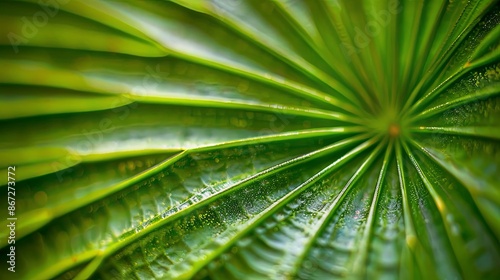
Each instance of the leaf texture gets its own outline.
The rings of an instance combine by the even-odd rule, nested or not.
[[[469,279],[498,279],[500,275],[500,10],[497,0],[441,1],[380,0],[346,1],[257,0],[155,1],[26,1],[0,2],[0,124],[4,132],[0,137],[1,201],[8,201],[8,166],[15,166],[16,273],[8,272],[5,261],[0,272],[0,279]],[[10,230],[4,226],[0,231],[1,256],[11,252]],[[0,221],[14,217],[7,210],[1,211]]]

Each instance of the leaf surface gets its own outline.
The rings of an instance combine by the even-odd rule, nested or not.
[[[57,1],[54,7],[33,1],[5,1],[0,3],[0,124],[4,132],[0,137],[0,171],[7,176],[10,166],[15,166],[16,214],[0,211],[0,220],[16,217],[16,279],[490,279],[500,278],[500,48],[500,9],[497,1],[301,1],[297,0],[117,1]],[[11,252],[7,226],[0,230],[1,255]],[[0,180],[0,201],[9,201],[9,177]],[[13,279],[4,262],[0,279]]]

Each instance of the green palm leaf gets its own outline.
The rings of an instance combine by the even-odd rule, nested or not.
[[[7,269],[13,265],[3,262],[0,279],[154,279],[330,279],[334,278],[493,279],[500,277],[500,7],[497,1],[298,1],[219,0],[205,1],[5,1],[0,3],[0,122],[4,132],[0,137],[2,184],[1,201],[9,202],[8,172],[15,166],[15,212],[0,210],[0,221],[15,217],[15,244],[10,243],[11,230],[4,225],[0,231],[1,256],[15,255],[15,273]]]

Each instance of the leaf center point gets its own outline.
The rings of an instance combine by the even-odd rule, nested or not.
[[[395,123],[391,123],[388,129],[389,135],[391,138],[395,138],[399,136],[401,132],[401,129],[399,124]]]

